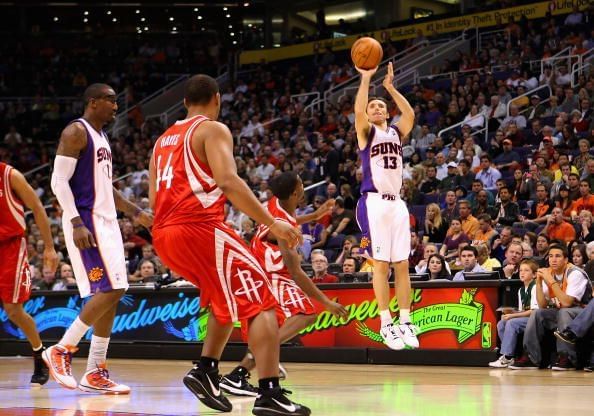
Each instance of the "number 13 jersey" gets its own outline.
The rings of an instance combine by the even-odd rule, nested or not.
[[[368,138],[367,146],[359,152],[362,164],[363,178],[361,189],[361,193],[366,193],[370,192],[382,194],[389,194],[399,197],[402,184],[403,171],[402,154],[402,147],[399,129],[394,125],[388,126],[387,130],[383,130],[372,124],[371,125]]]
[[[200,161],[191,146],[191,138],[200,124],[209,119],[201,114],[192,118],[178,121],[163,133],[155,143],[153,151],[154,166],[156,174],[156,184],[150,184],[156,188],[154,229],[171,225],[211,221],[224,222],[224,206],[226,199],[222,192],[213,179],[210,167]]]

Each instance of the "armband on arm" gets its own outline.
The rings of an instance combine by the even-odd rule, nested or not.
[[[68,221],[80,216],[76,207],[74,197],[69,182],[73,175],[77,164],[77,159],[65,156],[57,155],[54,164],[54,168],[51,179],[51,188],[55,195],[63,211],[63,218]]]

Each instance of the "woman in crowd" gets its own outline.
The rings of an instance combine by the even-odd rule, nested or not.
[[[443,243],[446,236],[448,230],[448,226],[447,222],[443,219],[441,215],[441,211],[439,207],[436,203],[432,203],[426,206],[426,211],[424,229],[424,236],[428,238],[427,242],[438,243]]]
[[[452,257],[456,256],[458,247],[462,242],[469,243],[470,241],[467,235],[463,232],[462,227],[461,221],[458,217],[452,220],[451,225],[448,232],[448,236],[446,237],[440,250],[440,255],[444,256],[447,260]]]
[[[444,279],[451,280],[452,276],[448,270],[446,261],[445,261],[444,257],[438,254],[432,254],[428,259],[428,265],[427,270],[429,274],[429,280]]]

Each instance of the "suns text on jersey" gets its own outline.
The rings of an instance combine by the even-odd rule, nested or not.
[[[372,146],[370,156],[373,157],[379,155],[395,154],[396,155],[402,156],[402,147],[400,144],[393,142],[382,142]]]
[[[103,147],[102,147],[97,150],[97,155],[98,163],[102,162],[102,161],[106,160],[110,162],[112,161],[112,157],[111,153],[107,148]]]
[[[166,136],[161,139],[161,142],[160,147],[163,148],[163,147],[177,145],[180,136],[179,134],[176,134],[172,135]]]

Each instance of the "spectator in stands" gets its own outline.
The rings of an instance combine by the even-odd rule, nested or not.
[[[428,242],[437,243],[443,243],[450,225],[441,217],[441,212],[438,205],[434,203],[430,203],[426,208],[424,230],[424,236]]]
[[[593,216],[591,212],[586,210],[582,210],[579,214],[577,224],[577,237],[579,241],[587,243],[594,240],[594,224]]]
[[[74,276],[73,270],[71,265],[67,263],[62,263],[62,264],[60,268],[60,277],[63,282],[64,286],[69,287],[76,287],[76,280]]]
[[[529,211],[525,218],[521,217],[519,218],[527,229],[533,230],[546,223],[548,217],[556,205],[548,198],[548,194],[546,188],[543,184],[538,184],[536,188],[536,194],[537,196],[536,201],[529,205]]]
[[[325,230],[330,237],[336,237],[341,234],[346,235],[351,235],[359,232],[355,219],[353,211],[345,209],[343,200],[338,198],[335,202],[330,226]]]
[[[431,243],[426,243],[425,246],[423,254],[423,258],[419,261],[415,267],[415,271],[418,273],[423,273],[427,270],[428,260],[430,256],[434,254],[438,254],[438,250],[436,245]]]
[[[409,255],[409,268],[416,267],[419,262],[423,259],[424,253],[424,247],[423,243],[419,239],[418,233],[415,231],[411,231],[411,249]]]
[[[494,158],[493,163],[494,161],[495,166],[499,171],[506,170],[512,171],[519,167],[521,159],[519,154],[513,150],[512,140],[507,138],[502,141],[503,147],[503,151],[501,154]]]
[[[548,236],[550,240],[557,239],[566,243],[568,243],[576,238],[576,233],[575,228],[563,218],[563,212],[561,208],[555,207],[547,220],[546,225],[542,232]]]
[[[444,257],[438,254],[434,254],[429,256],[427,263],[428,263],[427,269],[426,269],[429,274],[429,280],[443,280],[441,279],[451,280],[452,276],[448,270],[447,262],[445,261]]]
[[[455,191],[451,190],[447,190],[445,197],[445,207],[441,211],[441,216],[445,221],[449,223],[452,218],[460,216],[459,215],[457,203],[457,197]],[[453,189],[453,187],[447,189]]]
[[[507,248],[505,255],[505,259],[503,263],[503,268],[502,268],[505,278],[510,279],[519,279],[519,266],[522,259],[524,255],[522,243],[516,241],[512,241]]]
[[[586,244],[575,244],[572,248],[570,253],[571,257],[570,258],[570,262],[574,265],[584,270],[587,262],[588,262],[588,258],[586,250]]]
[[[462,225],[462,230],[470,240],[474,239],[476,235],[479,230],[479,222],[477,218],[472,215],[470,202],[467,200],[462,200],[458,202],[459,209],[459,219]]]
[[[578,170],[580,174],[582,174],[589,160],[594,158],[589,152],[590,148],[590,142],[586,139],[582,139],[578,141],[579,154],[573,160],[573,164]]]
[[[155,281],[157,277],[156,274],[157,274],[156,265],[150,260],[144,259],[140,261],[138,268],[134,274],[128,276],[128,282],[139,283],[146,283]]]
[[[476,246],[477,250],[477,261],[480,266],[487,271],[492,271],[497,268],[501,268],[501,263],[496,259],[490,257],[490,252],[489,245],[485,243],[482,243]]]
[[[503,262],[505,258],[505,253],[508,247],[512,240],[512,228],[508,226],[503,227],[499,233],[499,236],[494,239],[492,243],[492,256],[497,259],[501,262]]]
[[[512,363],[515,353],[518,336],[523,334],[532,311],[538,309],[538,304],[535,283],[536,274],[539,267],[535,260],[527,259],[520,262],[519,277],[523,284],[518,291],[518,307],[515,311],[511,308],[505,309],[497,326],[497,332],[501,341],[500,356],[498,360],[489,363],[489,367],[501,368],[505,368]]]
[[[519,215],[520,211],[518,204],[512,201],[511,200],[511,194],[509,189],[506,185],[500,188],[500,194],[501,201],[494,206],[490,214],[493,219],[494,223],[503,226],[510,226],[519,221],[520,219]]]
[[[453,189],[459,185],[459,180],[460,176],[459,175],[458,164],[452,161],[446,164],[447,171],[447,175],[445,177],[441,178],[441,182],[438,187],[440,191],[449,190]]]
[[[33,289],[40,290],[45,290],[52,291],[56,281],[56,273],[50,267],[43,266],[42,271],[42,276],[40,281],[33,283]]]
[[[427,177],[421,186],[420,191],[424,194],[434,194],[438,192],[440,181],[436,178],[437,170],[436,166],[428,166],[426,170]]]
[[[419,138],[415,140],[415,147],[422,155],[430,147],[432,146],[436,136],[435,134],[431,132],[428,124],[423,124],[421,127],[421,134]]]
[[[317,284],[326,283],[338,283],[338,277],[328,273],[328,260],[325,255],[316,253],[312,253],[312,267],[314,272],[314,276],[312,277],[312,281]]]
[[[477,249],[473,246],[468,245],[461,249],[460,256],[460,261],[464,269],[454,275],[453,281],[461,281],[465,280],[464,273],[469,272],[475,273],[478,272],[484,272],[485,270],[478,263],[478,253]]]
[[[342,272],[345,274],[349,274],[356,273],[357,271],[357,264],[356,260],[352,257],[347,257],[342,264]]]
[[[496,186],[496,181],[501,178],[501,173],[495,168],[491,166],[491,158],[487,153],[482,153],[480,160],[480,169],[474,178],[481,181],[485,189],[492,191],[497,189]]]
[[[347,235],[343,241],[342,245],[342,249],[340,253],[334,262],[338,264],[343,264],[344,260],[349,257],[351,256],[351,250],[353,246],[357,245],[357,239],[356,237],[352,235]]]
[[[436,106],[434,100],[428,100],[427,105],[427,110],[424,114],[424,118],[425,122],[429,127],[431,129],[435,129],[438,125],[439,121],[442,116],[442,114]]]
[[[567,26],[578,26],[583,24],[584,17],[583,13],[579,10],[579,5],[575,4],[573,6],[572,13],[568,14],[565,19],[564,21],[564,25]]]
[[[463,232],[462,227],[461,219],[457,218],[452,220],[447,236],[444,241],[442,246],[440,249],[440,255],[444,257],[447,260],[454,258],[457,255],[458,247],[461,243],[469,243],[470,241],[469,237]]]
[[[578,213],[584,210],[594,213],[594,195],[591,194],[591,190],[589,182],[586,180],[581,180],[579,186],[580,198],[574,201],[571,210],[572,210],[571,215],[573,221],[577,222]]]
[[[492,205],[489,204],[489,198],[494,199],[493,195],[488,191],[481,189],[477,194],[474,203],[473,216],[477,218],[484,214],[488,214],[492,209]]]
[[[517,105],[513,104],[510,107],[510,114],[504,118],[501,124],[501,128],[506,129],[512,122],[516,125],[518,129],[525,129],[527,125],[527,122],[525,117],[519,113],[519,109]]]
[[[478,221],[479,225],[478,230],[474,236],[472,243],[474,245],[485,244],[489,244],[492,238],[498,234],[492,226],[492,220],[489,214],[483,214],[478,217]]]
[[[555,79],[555,83],[560,86],[566,86],[571,84],[571,75],[568,71],[567,67],[565,65],[561,65],[558,69],[554,74]]]
[[[562,333],[574,318],[582,311],[584,305],[588,303],[592,297],[592,288],[585,272],[569,263],[567,249],[562,245],[554,244],[549,247],[548,258],[550,267],[538,270],[536,278],[536,294],[539,308],[531,314],[524,334],[523,351],[522,357],[514,362],[509,368],[521,370],[526,369],[538,368],[541,363],[541,343],[547,330],[557,330]],[[553,365],[552,370],[568,370],[575,369],[574,364],[576,360],[574,347],[559,340],[557,344],[557,362]]]
[[[440,152],[436,154],[436,178],[440,181],[441,181],[448,176],[448,165],[446,164],[446,160],[443,152]]]
[[[502,120],[506,117],[507,113],[507,109],[505,103],[501,102],[499,95],[493,95],[491,98],[491,104],[489,108],[487,116],[490,130],[495,130],[499,127]]]
[[[464,187],[467,191],[472,188],[472,184],[475,178],[474,174],[471,170],[471,164],[467,160],[463,159],[458,162],[459,176],[457,177],[458,181],[458,186]]]
[[[542,117],[546,110],[544,106],[541,104],[541,100],[539,94],[532,94],[530,100],[530,107],[527,108],[526,113],[526,117],[528,121],[531,121],[531,123],[537,122],[538,127],[539,125],[539,118]],[[529,144],[538,144],[538,142],[531,140]]]
[[[315,220],[311,221],[311,222],[302,224],[301,228],[304,241],[300,249],[305,259],[309,259],[312,250],[321,248],[326,242],[322,240],[325,230],[324,225],[320,223]]]
[[[142,257],[142,247],[149,243],[146,240],[136,234],[133,224],[129,221],[124,221],[122,227],[122,232],[124,247],[128,254],[127,259],[129,260]]]

